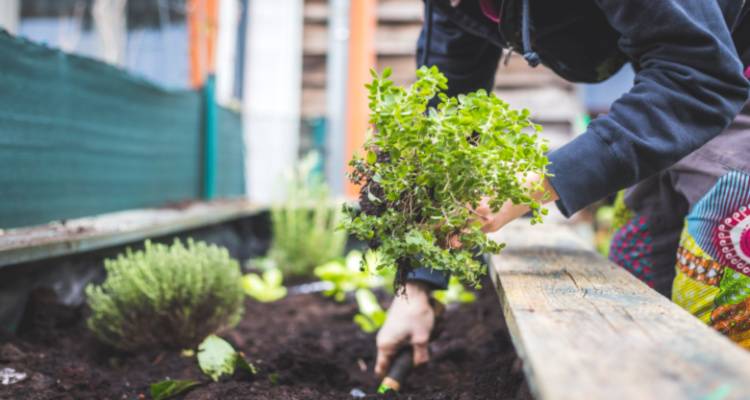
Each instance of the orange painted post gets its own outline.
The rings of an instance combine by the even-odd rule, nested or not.
[[[369,69],[376,67],[375,36],[377,24],[377,0],[352,0],[350,7],[350,31],[347,100],[348,112],[346,125],[347,137],[345,160],[347,164],[353,155],[360,152],[366,137],[369,126],[369,117],[367,91],[364,86],[370,79]],[[357,197],[359,188],[347,181],[345,193],[350,197]]]
[[[216,37],[218,30],[218,0],[189,0],[187,11],[189,42],[190,80],[192,87],[197,88],[202,86],[207,75],[215,70],[215,59]]]

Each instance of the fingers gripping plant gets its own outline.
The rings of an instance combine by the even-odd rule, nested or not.
[[[443,93],[447,86],[447,79],[435,68],[423,67],[417,71],[417,81],[409,88],[394,86],[386,69],[381,77],[373,72],[373,82],[368,85],[371,115],[370,121],[375,131],[365,144],[365,157],[354,157],[350,164],[353,169],[349,179],[361,186],[360,209],[345,208],[349,218],[344,224],[354,235],[379,248],[382,266],[397,264],[402,272],[416,265],[423,265],[450,272],[468,283],[476,285],[483,270],[473,256],[478,253],[498,253],[504,246],[487,238],[470,210],[478,206],[483,197],[490,198],[489,206],[496,212],[505,201],[528,205],[533,213],[532,223],[539,222],[545,211],[531,196],[532,191],[542,188],[526,181],[529,173],[546,174],[547,146],[537,135],[541,128],[530,121],[528,111],[513,110],[495,95],[481,90],[471,94],[449,97]],[[448,249],[447,242],[454,235],[461,242],[461,249]],[[441,100],[437,107],[428,107],[429,101],[436,96]]]
[[[113,260],[105,260],[107,278],[100,286],[90,285],[86,291],[92,314],[87,322],[89,327],[99,339],[115,347],[126,350],[132,350],[155,347],[179,348],[190,348],[201,342],[206,336],[223,328],[235,325],[242,315],[244,295],[240,279],[241,275],[238,263],[231,259],[226,249],[200,242],[189,240],[186,246],[177,240],[170,246],[146,242],[144,251],[129,251]]]

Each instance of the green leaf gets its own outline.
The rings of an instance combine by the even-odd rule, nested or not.
[[[201,382],[192,380],[165,380],[150,385],[150,389],[151,397],[155,400],[164,400],[185,392],[201,384]]]
[[[242,287],[245,293],[255,299],[262,302],[271,302],[276,301],[286,296],[288,290],[282,285],[283,279],[283,274],[277,269],[270,269],[263,272],[262,276],[251,273],[243,276],[241,281]]]
[[[446,305],[454,303],[470,303],[476,301],[476,295],[472,292],[465,289],[463,284],[455,277],[451,277],[447,289],[443,290],[433,291],[433,297],[437,300]]]
[[[385,321],[387,314],[381,307],[372,291],[362,288],[356,291],[355,296],[359,309],[359,313],[355,315],[354,321],[365,333],[372,333],[381,327]]]
[[[373,292],[367,289],[357,289],[355,296],[360,312],[365,315],[369,316],[374,314],[374,313],[382,310]]]
[[[360,328],[360,329],[366,333],[374,333],[378,328],[371,319],[366,316],[362,314],[356,314],[353,320]]]
[[[370,164],[375,164],[377,161],[377,154],[373,151],[368,151],[367,154],[367,162]]]
[[[257,374],[258,370],[253,364],[247,361],[243,353],[239,352],[236,355],[236,367],[246,371],[252,375]]]
[[[197,357],[199,365],[202,371],[214,381],[218,381],[222,375],[230,375],[234,373],[237,362],[236,360],[237,354],[233,347],[225,340],[215,335],[210,335],[199,345]]]

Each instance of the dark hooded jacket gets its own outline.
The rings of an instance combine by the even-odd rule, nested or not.
[[[550,153],[551,183],[560,197],[556,205],[567,216],[608,195],[643,180],[675,163],[721,133],[738,114],[750,95],[747,69],[750,65],[750,5],[740,0],[498,0],[500,23],[493,22],[482,13],[478,0],[464,0],[454,9],[447,0],[426,0],[425,24],[418,42],[418,59],[420,64],[436,65],[447,76],[450,95],[493,87],[495,73],[504,47],[519,53],[533,66],[540,62],[571,82],[599,82],[610,77],[626,63],[631,63],[636,71],[634,86],[612,105],[609,113],[592,121],[586,131],[564,146]],[[446,283],[443,275],[419,268],[411,273],[411,278],[442,286]]]

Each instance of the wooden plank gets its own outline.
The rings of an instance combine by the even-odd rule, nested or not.
[[[250,199],[255,202],[269,204],[284,198],[286,194],[284,185],[280,185],[286,171],[294,165],[298,159],[302,78],[303,0],[290,0],[280,2],[250,1],[247,9],[249,22],[246,34],[243,123],[246,148],[246,185]]]
[[[576,93],[557,87],[535,87],[537,88],[515,89],[508,89],[496,90],[495,93],[512,107],[518,109],[526,108],[531,111],[532,118],[542,121],[567,121],[572,123],[577,118],[585,112],[581,103]]]
[[[90,217],[51,223],[46,225],[0,231],[0,268],[15,264],[109,247],[220,223],[258,213],[262,209],[242,200],[219,200],[209,203],[197,202],[185,207],[131,210]]]
[[[515,347],[524,363],[524,370],[533,394],[538,400],[561,399],[750,399],[750,354],[704,324],[621,269],[595,253],[566,226],[553,223],[531,228],[527,222],[519,221],[503,229],[494,238],[509,244],[503,254],[491,257],[492,272]]]
[[[413,23],[421,26],[423,15],[423,6],[421,1],[410,1],[406,2],[394,1],[378,1],[377,16],[379,23]],[[304,18],[306,23],[325,23],[328,18],[328,5],[325,3],[312,3],[306,2],[304,12]]]
[[[416,42],[420,29],[420,25],[379,25],[376,30],[375,50],[378,55],[413,55],[416,51]],[[304,28],[303,51],[305,55],[325,55],[327,52],[327,29],[326,25],[320,24],[306,24]]]

